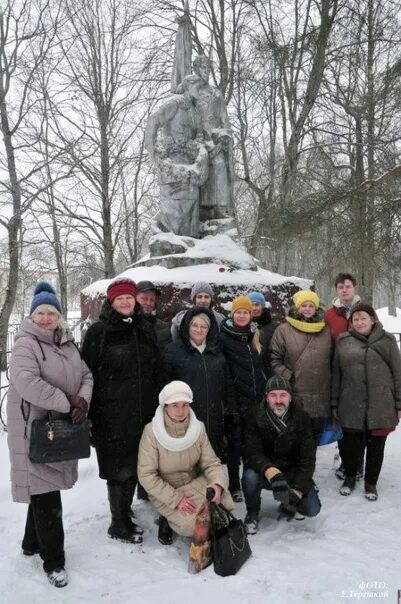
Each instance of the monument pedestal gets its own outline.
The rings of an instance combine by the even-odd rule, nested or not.
[[[240,246],[233,218],[212,220],[202,224],[203,239],[199,239],[160,232],[153,235],[149,242],[149,253],[118,276],[131,278],[136,282],[143,280],[151,280],[162,292],[158,302],[158,316],[169,321],[180,310],[191,305],[190,294],[193,284],[198,281],[205,281],[211,284],[215,293],[215,308],[225,314],[229,313],[232,299],[251,290],[261,291],[270,303],[273,317],[277,319],[282,318],[293,294],[300,289],[311,288],[312,281],[300,278],[278,275],[260,267],[258,261]],[[101,280],[84,289],[82,293],[82,320],[95,319],[98,315],[107,287],[111,280]]]

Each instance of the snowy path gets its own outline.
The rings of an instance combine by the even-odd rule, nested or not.
[[[64,518],[67,564],[70,580],[69,586],[61,591],[50,586],[42,571],[39,557],[24,558],[20,552],[20,542],[24,526],[26,506],[12,503],[8,479],[8,453],[5,433],[0,434],[0,604],[74,603],[87,604],[123,602],[129,604],[249,604],[296,604],[305,602],[319,604],[371,599],[397,604],[397,590],[401,588],[401,546],[398,540],[401,500],[401,428],[388,438],[384,467],[379,484],[380,499],[374,504],[364,500],[361,484],[350,498],[343,498],[338,493],[339,482],[334,476],[333,445],[319,450],[316,475],[322,502],[322,513],[315,519],[289,523],[276,520],[276,507],[269,493],[265,493],[262,504],[263,513],[260,534],[250,538],[254,556],[236,577],[221,579],[209,568],[196,576],[189,575],[186,571],[188,544],[180,539],[170,548],[161,546],[157,541],[153,512],[149,503],[141,503],[136,506],[137,517],[145,529],[144,546],[136,547],[109,540],[106,535],[109,519],[104,482],[97,478],[95,456],[81,463],[79,481],[73,490],[63,493]],[[245,509],[241,503],[236,513],[242,517]],[[358,597],[351,592],[365,592]]]

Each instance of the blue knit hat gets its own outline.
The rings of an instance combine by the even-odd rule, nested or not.
[[[250,291],[252,292],[247,293],[247,297],[251,299],[252,303],[259,304],[264,308],[266,307],[266,300],[263,294],[259,292],[255,291]]]
[[[30,312],[30,316],[35,311],[38,306],[43,305],[49,305],[54,307],[61,315],[62,313],[60,301],[57,297],[56,292],[52,285],[45,281],[38,282],[34,290],[34,296],[31,303]]]

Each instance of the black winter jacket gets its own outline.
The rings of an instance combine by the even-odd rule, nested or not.
[[[253,333],[250,326],[246,331],[237,330],[233,324],[232,319],[228,318],[222,322],[220,330],[220,345],[229,367],[233,379],[236,396],[237,408],[240,415],[244,417],[249,407],[259,403],[264,395],[266,381],[266,377],[264,372],[262,356],[253,348],[252,343]]]
[[[172,340],[170,328],[169,324],[161,319],[154,315],[145,315],[143,312],[143,317],[147,320],[154,330],[155,332],[157,345],[161,353]]]
[[[272,320],[269,309],[264,308],[261,315],[252,319],[258,326],[260,334],[260,340],[262,347],[262,356],[263,364],[266,380],[268,380],[274,373],[271,368],[270,351],[270,344],[271,338],[278,324]]]
[[[198,419],[204,423],[208,437],[217,456],[224,462],[225,458],[224,427],[224,416],[236,416],[235,396],[233,384],[226,360],[218,345],[218,326],[213,314],[208,308],[194,307],[187,311],[181,323],[179,334],[179,339],[170,344],[165,350],[163,356],[163,367],[165,376],[170,380],[182,380],[190,386],[193,392],[193,400],[192,407]],[[206,348],[202,353],[191,344],[189,337],[189,325],[192,318],[201,313],[206,314],[212,323],[207,335]]]
[[[246,418],[244,433],[244,465],[251,468],[263,477],[266,470],[271,467],[278,468],[286,477],[291,487],[297,489],[306,494],[313,485],[313,476],[315,465],[315,445],[310,417],[295,403],[290,403],[287,422],[287,430],[281,434],[269,423],[266,413],[266,404],[264,400],[258,407],[250,410]]]
[[[158,402],[157,396],[162,384],[160,373],[160,359],[155,340],[154,332],[147,321],[137,312],[127,319],[114,310],[107,300],[103,305],[99,320],[89,327],[83,343],[82,356],[93,373],[94,381],[94,388],[89,417],[93,421],[92,434],[98,460],[100,477],[106,479],[125,480],[136,475],[138,446],[144,426],[152,419]]]

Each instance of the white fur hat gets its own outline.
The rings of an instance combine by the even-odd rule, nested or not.
[[[159,405],[163,407],[166,405],[177,402],[185,402],[192,403],[193,399],[193,393],[189,385],[182,381],[172,381],[165,386],[161,391],[159,395]]]

